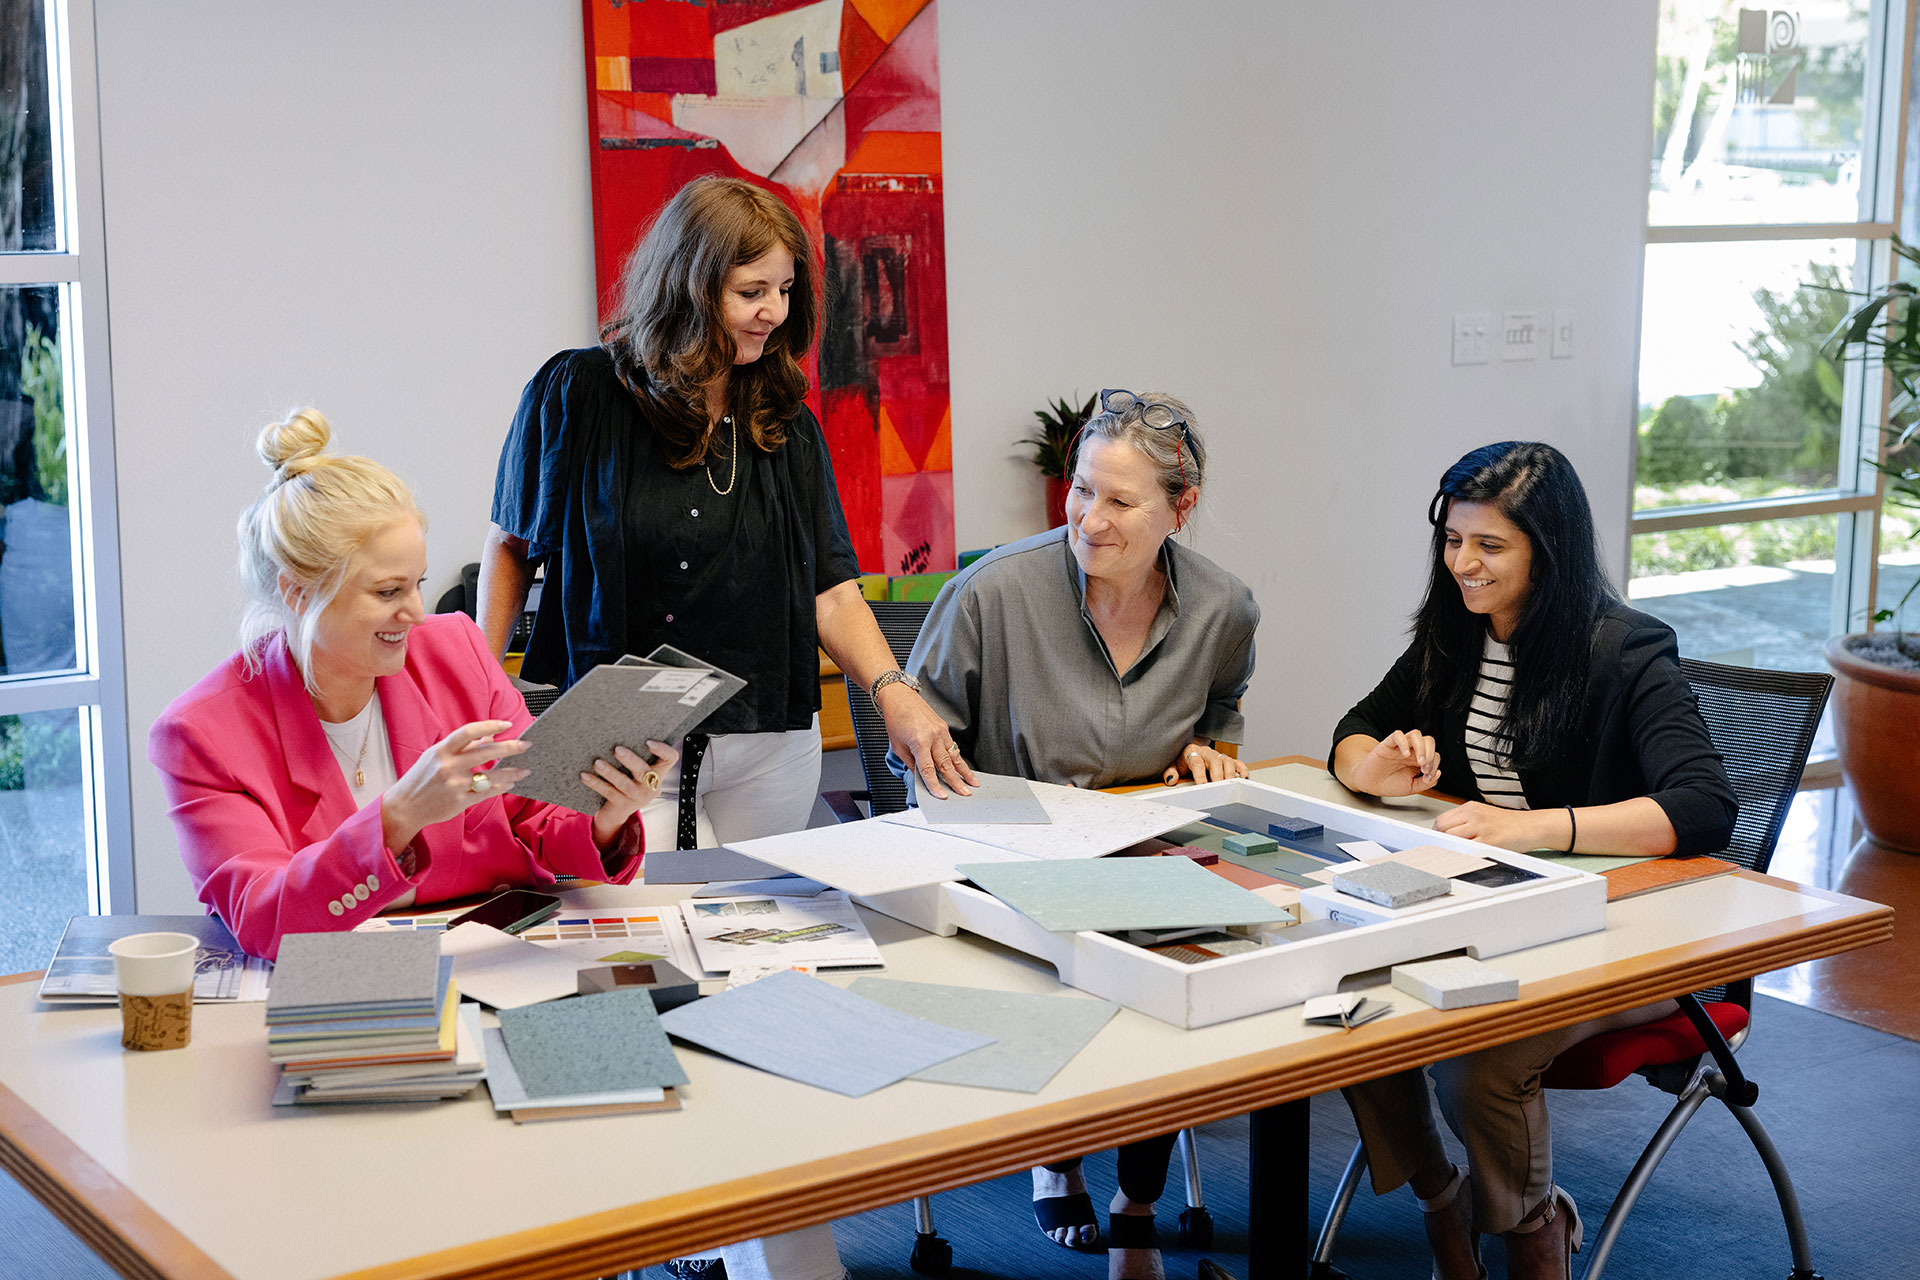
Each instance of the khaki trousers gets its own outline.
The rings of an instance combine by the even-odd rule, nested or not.
[[[1547,1199],[1553,1185],[1551,1139],[1541,1076],[1559,1053],[1594,1035],[1655,1021],[1678,1010],[1673,1001],[1604,1017],[1437,1063],[1428,1068],[1447,1124],[1466,1149],[1473,1196],[1473,1229],[1483,1234],[1502,1234],[1512,1229]],[[1409,1181],[1416,1173],[1448,1162],[1428,1098],[1425,1073],[1416,1069],[1344,1089],[1364,1144],[1375,1194],[1384,1195]]]

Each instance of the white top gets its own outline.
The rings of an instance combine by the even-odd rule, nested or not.
[[[1485,640],[1478,681],[1467,712],[1464,736],[1465,749],[1482,796],[1486,803],[1514,809],[1529,809],[1520,780],[1507,763],[1508,735],[1501,730],[1514,669],[1508,646],[1498,642],[1489,634]]]
[[[398,778],[379,697],[376,692],[358,714],[348,721],[337,723],[321,720],[321,726],[332,748],[357,811],[380,799]],[[384,911],[413,905],[415,891],[411,889],[384,907]],[[356,772],[364,779],[361,785],[356,785]]]

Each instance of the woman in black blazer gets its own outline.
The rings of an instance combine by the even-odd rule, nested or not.
[[[1466,802],[1438,817],[1435,829],[1507,848],[1652,855],[1713,852],[1726,847],[1737,805],[1678,660],[1673,630],[1622,603],[1600,569],[1587,497],[1568,459],[1546,443],[1504,442],[1472,451],[1446,472],[1431,506],[1433,568],[1410,646],[1375,689],[1339,722],[1331,756],[1335,776],[1352,790],[1383,796],[1413,794],[1439,785]],[[1430,1067],[1446,1121],[1467,1148],[1470,1171],[1452,1166],[1443,1151],[1420,1070],[1349,1089],[1377,1194],[1410,1181],[1422,1205],[1439,1280],[1479,1278],[1478,1234],[1504,1233],[1512,1278],[1566,1277],[1583,1233],[1572,1199],[1552,1183],[1551,1148],[1540,1076],[1556,1053],[1594,1034],[1667,1016],[1675,1005],[1666,1003],[1536,1036]]]

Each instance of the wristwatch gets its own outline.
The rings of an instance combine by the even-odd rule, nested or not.
[[[883,673],[874,680],[869,691],[869,696],[876,700],[879,693],[887,686],[896,683],[904,684],[910,690],[918,692],[920,688],[919,682],[903,670],[897,668]]]

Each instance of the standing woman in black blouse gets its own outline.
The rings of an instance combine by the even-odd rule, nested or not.
[[[1600,568],[1588,500],[1568,459],[1546,443],[1507,442],[1475,449],[1445,472],[1428,514],[1433,528],[1430,584],[1415,621],[1413,642],[1376,688],[1344,717],[1334,733],[1333,773],[1352,790],[1383,796],[1414,794],[1438,785],[1467,801],[1437,817],[1435,829],[1506,848],[1650,855],[1706,853],[1726,847],[1737,804],[1678,660],[1673,630],[1620,601]],[[1582,1231],[1572,1199],[1552,1182],[1552,1153],[1540,1075],[1559,1052],[1595,1034],[1667,1016],[1670,1002],[1546,1033],[1431,1066],[1441,1111],[1468,1151],[1469,1169],[1453,1167],[1443,1150],[1419,1069],[1348,1089],[1377,1194],[1410,1182],[1419,1198],[1439,1280],[1484,1278],[1477,1254],[1479,1233],[1505,1234],[1510,1277],[1566,1277]]]
[[[803,828],[820,785],[818,644],[854,682],[873,691],[897,753],[911,760],[933,792],[971,780],[946,727],[902,675],[854,579],[859,575],[821,427],[802,400],[808,386],[800,364],[815,337],[820,307],[818,270],[799,220],[776,196],[743,180],[703,177],[671,199],[625,265],[620,310],[602,329],[602,346],[553,356],[526,387],[502,452],[480,577],[479,622],[496,654],[503,651],[528,594],[533,568],[545,561],[546,579],[522,671],[525,678],[567,687],[597,665],[669,644],[745,678],[749,684],[688,739],[679,765],[664,776],[662,799],[643,812],[650,848],[698,847]]]

